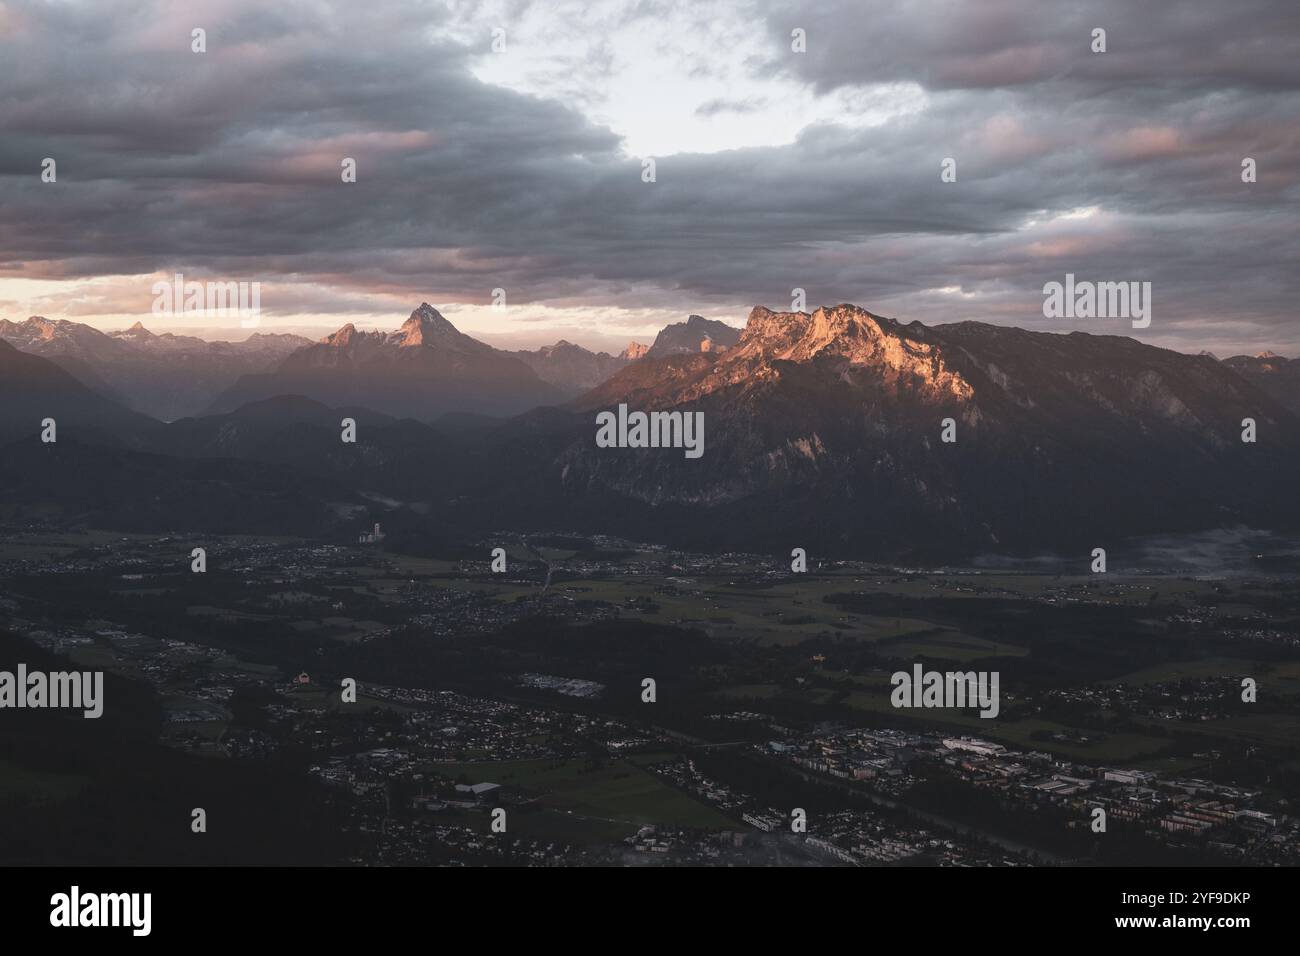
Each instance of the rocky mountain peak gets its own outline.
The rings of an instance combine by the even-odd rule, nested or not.
[[[752,309],[737,342],[714,360],[714,364],[689,386],[683,398],[737,385],[753,386],[783,378],[782,363],[830,362],[842,370],[833,374],[865,374],[875,383],[925,394],[936,400],[942,398],[970,399],[975,392],[940,345],[927,340],[918,330],[878,316],[848,303],[807,312],[777,312],[761,306]]]
[[[422,303],[388,340],[390,344],[395,344],[401,347],[436,346],[467,352],[491,351],[491,347],[461,332],[436,309],[427,303]]]
[[[339,348],[344,348],[351,344],[359,334],[355,326],[351,323],[347,323],[335,332],[322,338],[320,342],[324,344]]]
[[[646,354],[654,358],[659,358],[669,355],[708,353],[720,352],[735,345],[740,335],[739,330],[723,322],[692,314],[686,321],[669,325],[660,331],[655,341]]]
[[[762,350],[769,358],[796,361],[805,361],[823,352],[830,352],[860,363],[873,362],[880,351],[892,343],[905,348],[916,347],[925,352],[929,346],[899,334],[896,324],[853,305],[843,304],[832,307],[820,307],[812,313],[798,312],[779,313],[760,307],[753,309],[738,345],[738,349]]]
[[[63,320],[53,321],[41,316],[30,316],[24,324],[33,332],[41,338],[48,340],[54,338],[58,333]]]
[[[548,346],[544,346],[538,349],[539,354],[546,356],[551,356],[564,353],[585,354],[594,354],[585,348],[579,345],[560,339],[554,345]]]

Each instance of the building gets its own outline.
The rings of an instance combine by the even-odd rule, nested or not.
[[[1108,769],[1103,772],[1104,781],[1114,782],[1134,786],[1148,784],[1155,776],[1149,772],[1137,770]]]
[[[500,789],[500,785],[488,782],[482,782],[473,785],[458,784],[455,788],[457,793],[466,795],[476,802],[480,802],[495,795]]]
[[[987,756],[996,756],[1005,753],[1006,748],[1002,745],[968,737],[950,738],[943,740],[943,746],[948,749],[965,751]]]

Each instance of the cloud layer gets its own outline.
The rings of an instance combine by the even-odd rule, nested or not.
[[[994,0],[977,3],[713,3],[605,3],[584,30],[580,8],[564,5],[375,3],[0,4],[0,301],[5,276],[64,281],[69,312],[148,313],[149,282],[101,279],[175,272],[262,281],[281,293],[262,299],[272,314],[351,312],[404,300],[481,306],[504,287],[515,320],[608,308],[612,337],[626,339],[623,317],[698,312],[739,322],[753,302],[788,308],[793,287],[806,289],[809,305],[850,301],[909,321],[979,320],[1129,334],[1127,323],[1042,318],[1042,284],[1064,277],[1153,282],[1154,318],[1143,339],[1185,349],[1299,351],[1296,204],[1300,191],[1300,8],[1288,1],[1133,3]],[[738,149],[690,146],[690,124],[734,122]],[[637,143],[670,143],[679,112],[676,151],[655,155],[656,182],[644,183]],[[79,281],[99,277],[113,300],[92,307]],[[357,159],[357,183],[340,182],[342,158]],[[58,182],[40,182],[42,158],[57,160]],[[190,52],[192,28],[207,30],[207,53]],[[772,122],[771,145],[756,144],[754,123]],[[1258,182],[1241,182],[1242,158],[1257,161]],[[1090,51],[1094,27],[1106,29],[1107,53]],[[943,159],[956,160],[957,182],[940,181]],[[793,29],[806,31],[807,53],[791,51]],[[505,29],[505,52],[492,53],[492,28]],[[627,89],[649,87],[642,107]]]

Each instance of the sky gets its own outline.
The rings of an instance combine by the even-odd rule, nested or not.
[[[808,308],[847,302],[908,322],[986,321],[1040,330],[1125,334],[1184,351],[1299,353],[1300,5],[1292,0],[974,0],[958,2],[796,0],[527,2],[37,2],[0,0],[0,319],[40,314],[112,329],[132,324],[239,339],[206,316],[152,314],[154,282],[181,272],[187,280],[260,282],[262,330],[394,327],[426,300],[463,330],[501,347],[534,347],[563,339],[613,351],[693,312],[740,326],[754,304],[785,311],[802,288]],[[1124,318],[1045,319],[1043,286],[1069,274],[1078,280],[1151,282],[1151,325],[1137,330]],[[356,182],[342,182],[343,159],[356,160]],[[1244,159],[1254,159],[1255,182],[1242,182]],[[205,30],[205,52],[193,51],[195,28]],[[42,178],[46,158],[55,160],[54,182]]]

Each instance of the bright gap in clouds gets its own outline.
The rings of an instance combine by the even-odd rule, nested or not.
[[[560,101],[621,136],[628,156],[642,157],[791,144],[808,125],[831,123],[852,127],[872,127],[925,108],[926,94],[913,83],[880,84],[816,96],[808,85],[781,74],[769,61],[816,53],[795,53],[768,34],[762,18],[741,4],[677,3],[652,10],[620,2],[533,4],[521,13],[508,13],[500,3],[464,8],[446,35],[483,51],[472,69],[479,80],[521,93]],[[492,52],[492,30],[504,28],[505,52]],[[815,50],[816,37],[808,37],[809,48]]]

